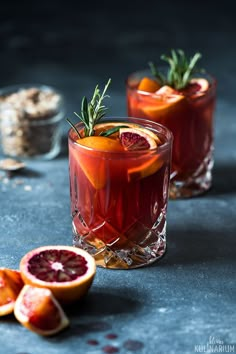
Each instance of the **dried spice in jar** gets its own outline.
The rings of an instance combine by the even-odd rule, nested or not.
[[[1,142],[3,153],[8,156],[17,157],[37,157],[45,159],[50,159],[56,157],[60,151],[61,141],[61,124],[64,117],[62,95],[49,86],[37,85],[31,86],[18,86],[6,88],[0,91],[0,124]]]

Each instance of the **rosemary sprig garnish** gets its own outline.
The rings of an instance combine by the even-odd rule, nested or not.
[[[107,110],[107,108],[102,104],[103,100],[107,97],[109,97],[106,93],[107,90],[111,82],[110,78],[104,88],[103,92],[101,94],[98,85],[96,85],[93,96],[90,102],[88,102],[86,97],[84,96],[81,103],[81,110],[80,115],[75,112],[74,113],[84,124],[84,135],[85,137],[94,135],[94,127],[97,123],[105,114]]]
[[[81,136],[78,130],[74,124],[67,118],[66,121],[67,119],[67,121],[78,136],[80,139],[81,137]]]
[[[197,52],[192,58],[187,58],[183,50],[179,49],[177,50],[172,50],[170,55],[163,54],[160,58],[161,60],[166,61],[169,65],[166,76],[158,70],[156,65],[153,64],[153,62],[149,62],[149,66],[152,74],[158,81],[162,85],[168,85],[178,90],[186,87],[190,81],[193,76],[194,72],[201,72],[204,70],[196,68],[196,65],[200,58],[202,57],[200,53]]]
[[[106,137],[115,133],[119,131],[120,128],[126,128],[129,126],[125,125],[119,125],[121,126],[117,126],[109,129],[105,131],[103,131],[98,135]]]
[[[111,79],[109,79],[104,88],[102,93],[100,93],[100,89],[99,89],[98,85],[96,85],[92,98],[89,103],[87,99],[85,96],[84,96],[81,102],[81,110],[79,115],[76,111],[74,113],[84,124],[84,137],[86,137],[94,135],[94,128],[97,123],[105,114],[107,110],[107,108],[102,104],[103,100],[107,97],[109,97],[106,93],[107,90],[111,82]],[[81,135],[74,124],[68,119],[67,120],[67,121],[75,131],[79,138],[81,138]]]
[[[109,97],[106,92],[111,82],[111,79],[109,79],[104,88],[103,92],[101,94],[98,85],[95,88],[92,98],[90,102],[88,102],[87,98],[84,96],[81,102],[81,109],[80,114],[73,112],[84,124],[84,132],[83,137],[93,136],[95,131],[94,130],[95,125],[99,122],[99,120],[105,116],[107,109],[102,103],[105,98]],[[106,137],[119,131],[120,128],[125,127],[121,125],[122,126],[117,126],[100,133],[99,135]],[[75,125],[67,118],[67,121],[78,136],[79,138],[83,138],[82,137]]]

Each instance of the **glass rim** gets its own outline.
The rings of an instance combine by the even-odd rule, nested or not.
[[[93,151],[99,153],[107,154],[115,156],[123,156],[121,157],[127,156],[131,157],[132,156],[137,157],[137,155],[143,156],[145,154],[154,154],[158,151],[160,153],[172,148],[173,139],[173,135],[171,131],[165,126],[159,123],[151,121],[147,119],[143,118],[139,118],[128,116],[130,117],[124,117],[110,116],[106,117],[97,123],[98,124],[105,122],[107,123],[111,122],[125,122],[129,123],[136,122],[140,122],[140,125],[145,128],[150,129],[151,131],[156,130],[155,126],[161,130],[159,133],[164,136],[166,141],[161,145],[155,148],[151,149],[128,151],[119,151],[97,150],[93,148],[82,145],[78,143],[72,138],[71,133],[74,132],[72,126],[68,132],[68,138],[71,143],[76,146],[85,151]],[[78,122],[75,126],[83,125],[83,122]],[[142,122],[146,122],[146,125],[142,124]],[[150,126],[154,126],[152,130]]]

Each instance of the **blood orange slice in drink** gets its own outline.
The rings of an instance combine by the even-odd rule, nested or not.
[[[62,303],[70,303],[79,299],[87,293],[92,283],[96,271],[96,267],[94,259],[89,253],[81,249],[70,246],[43,246],[29,252],[21,259],[20,266],[21,275],[25,283],[37,287],[50,289],[56,298]]]
[[[186,96],[189,96],[193,98],[199,97],[205,94],[209,87],[209,85],[208,81],[204,78],[192,78],[189,83],[182,91]]]
[[[21,290],[24,285],[19,271],[6,268],[0,268],[0,316],[3,316],[9,314],[13,312],[16,299]]]
[[[21,291],[16,301],[14,310],[14,314],[17,320],[24,326],[28,329],[41,335],[48,336],[56,334],[69,325],[69,321],[62,308],[50,290],[36,287],[28,285],[25,285]]]
[[[151,131],[145,128],[139,127],[133,128],[120,128],[120,137],[121,143],[126,150],[132,151],[149,150],[157,148],[161,144],[161,140]],[[160,169],[163,164],[162,159],[156,154],[154,155],[144,154],[141,159],[141,164],[139,158],[128,167],[128,179],[131,180],[143,178],[153,174]]]
[[[150,97],[143,96],[143,100],[141,100],[139,104],[139,108],[149,117],[155,120],[155,117],[159,117],[161,115],[165,116],[164,115],[172,110],[177,109],[177,106],[182,103],[184,99],[184,95],[183,95],[172,88],[167,85],[163,86],[158,90]]]
[[[121,128],[119,131],[119,135],[121,143],[125,150],[143,150],[152,149],[157,147],[157,145],[161,143],[159,138],[151,131],[147,129],[140,127],[135,127],[133,128]]]

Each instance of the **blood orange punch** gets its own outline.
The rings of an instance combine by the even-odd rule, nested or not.
[[[169,68],[165,67],[162,71],[158,71],[154,64],[150,63],[150,70],[139,71],[129,75],[127,82],[127,105],[128,115],[138,117],[145,118],[163,124],[171,130],[173,135],[172,169],[170,187],[170,198],[189,197],[200,194],[209,189],[212,183],[213,153],[213,118],[215,106],[216,94],[216,80],[200,70],[196,70],[196,64],[201,56],[198,52],[189,61],[182,50],[176,51],[172,50],[169,57],[164,55],[161,58],[169,63]]]
[[[83,248],[94,256],[97,264],[104,267],[125,269],[138,267],[149,264],[162,256],[166,249],[166,223],[172,140],[172,135],[170,131],[159,124],[142,119],[130,118],[106,119],[94,124],[92,135],[86,135],[86,124],[82,121],[69,130],[69,161],[72,226],[74,237],[74,245]]]

